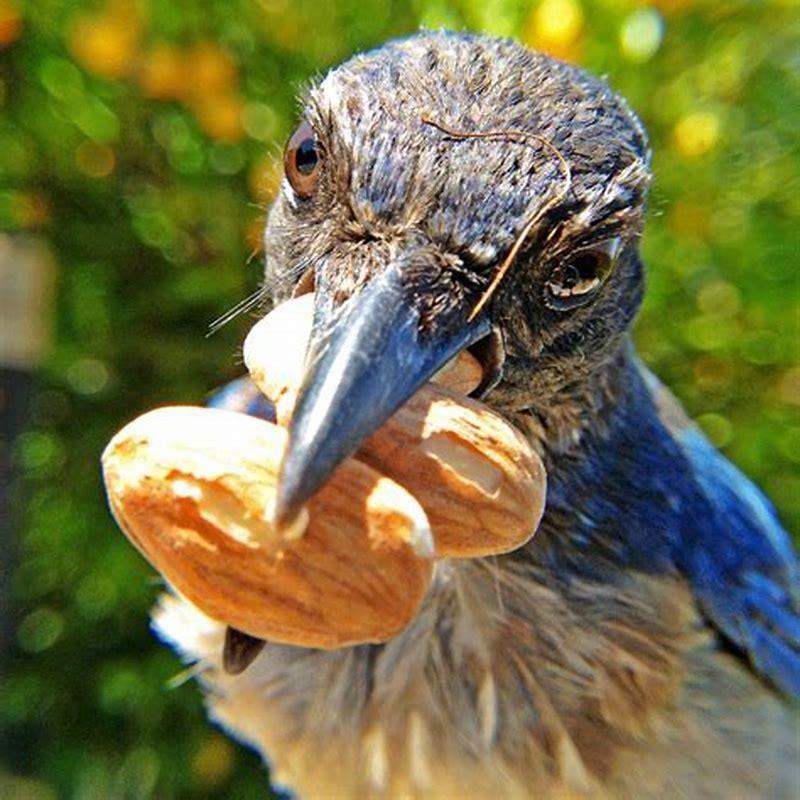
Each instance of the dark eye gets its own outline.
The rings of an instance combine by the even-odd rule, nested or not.
[[[309,198],[314,192],[318,184],[321,168],[321,155],[316,137],[312,128],[308,122],[303,122],[288,141],[284,154],[284,170],[291,187],[298,196],[305,199]]]
[[[552,270],[546,285],[546,304],[558,310],[568,310],[584,304],[594,297],[600,287],[613,270],[620,247],[620,239],[614,238],[572,253]]]

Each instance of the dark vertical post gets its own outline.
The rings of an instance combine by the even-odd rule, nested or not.
[[[0,676],[3,671],[15,628],[8,583],[15,565],[22,514],[21,491],[14,461],[15,442],[27,424],[34,389],[35,373],[45,347],[49,325],[52,263],[48,250],[41,244],[0,234]]]

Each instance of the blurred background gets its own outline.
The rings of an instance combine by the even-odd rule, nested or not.
[[[0,0],[0,415],[2,419],[0,508],[0,798],[250,798],[266,796],[265,777],[256,756],[228,741],[206,722],[198,690],[173,653],[153,641],[147,616],[160,588],[153,573],[117,531],[106,509],[98,469],[99,454],[114,430],[156,403],[201,403],[209,389],[242,372],[239,347],[252,318],[242,315],[206,339],[207,325],[259,286],[263,214],[280,181],[282,146],[293,125],[298,88],[355,51],[424,27],[466,28],[511,36],[608,77],[642,116],[652,137],[656,178],[644,246],[650,289],[635,333],[643,358],[669,383],[715,444],[765,488],[791,531],[800,529],[800,368],[798,357],[798,217],[800,213],[800,54],[796,3],[707,0],[338,0]]]

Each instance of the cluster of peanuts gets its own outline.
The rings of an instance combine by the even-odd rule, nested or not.
[[[103,474],[112,512],[125,534],[176,591],[213,618],[259,639],[318,648],[387,641],[413,619],[431,582],[435,559],[480,557],[514,550],[530,540],[542,516],[546,476],[540,459],[513,426],[483,404],[466,396],[481,383],[481,365],[464,351],[407,402],[344,463],[289,524],[277,525],[273,518],[276,486],[294,402],[302,379],[314,299],[309,293],[281,305],[255,325],[245,341],[244,356],[251,379],[276,408],[276,423],[232,411],[188,406],[159,408],[136,418],[113,437],[102,457]]]

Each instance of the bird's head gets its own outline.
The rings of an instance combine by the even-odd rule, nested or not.
[[[648,144],[640,123],[623,100],[602,83],[579,70],[506,41],[481,36],[425,33],[355,58],[330,73],[305,97],[302,120],[285,150],[285,177],[267,227],[267,274],[278,298],[314,285],[316,294],[314,328],[306,362],[306,376],[292,420],[279,493],[279,515],[288,515],[319,488],[331,471],[458,351],[470,346],[486,366],[482,396],[494,407],[508,412],[554,405],[614,358],[642,297],[642,273],[637,252],[650,173]]]

